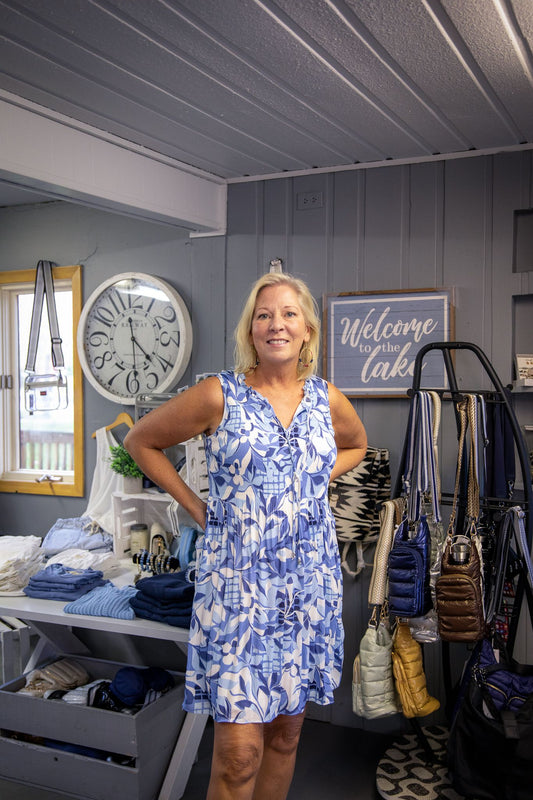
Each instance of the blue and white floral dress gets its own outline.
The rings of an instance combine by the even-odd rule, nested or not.
[[[337,455],[325,380],[315,377],[306,379],[303,397],[288,430],[281,425],[267,399],[246,385],[244,375],[226,371],[219,375],[225,402],[223,417],[218,429],[204,439],[210,484],[206,528],[199,555],[189,645],[184,707],[188,711],[211,714],[217,722],[271,722],[277,715],[301,713],[308,699],[322,705],[333,702],[333,691],[339,684],[343,659],[342,580],[333,516],[328,501],[328,480]]]

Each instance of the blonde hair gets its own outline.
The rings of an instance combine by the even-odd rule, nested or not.
[[[292,288],[297,295],[310,336],[309,341],[303,344],[302,351],[307,347],[306,356],[298,366],[298,378],[304,379],[316,372],[320,340],[320,320],[318,306],[309,289],[303,281],[287,273],[266,273],[254,283],[249,294],[234,333],[235,344],[235,372],[245,373],[254,368],[257,362],[257,354],[250,338],[253,317],[258,296],[263,288],[275,285],[286,285]],[[310,350],[313,358],[307,358]]]

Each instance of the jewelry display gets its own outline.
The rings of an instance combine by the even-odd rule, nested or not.
[[[135,581],[139,580],[143,572],[150,572],[153,574],[162,574],[168,572],[176,571],[180,569],[180,564],[179,559],[172,556],[167,551],[158,553],[150,553],[148,550],[145,549],[132,555],[132,562],[138,566],[138,571],[135,577]]]

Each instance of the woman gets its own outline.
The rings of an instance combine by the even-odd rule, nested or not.
[[[184,708],[192,712],[212,714],[215,722],[214,749],[208,800],[283,800],[288,793],[307,700],[328,705],[340,680],[343,653],[342,590],[339,556],[328,498],[328,483],[361,462],[366,450],[366,433],[349,400],[335,387],[314,375],[318,355],[320,324],[314,300],[303,282],[287,274],[267,273],[254,284],[236,330],[236,370],[211,377],[180,394],[141,419],[126,436],[125,445],[145,473],[184,507],[205,533],[198,559],[195,599],[189,641]],[[210,489],[207,504],[192,492],[176,473],[162,449],[202,433],[204,437]]]

